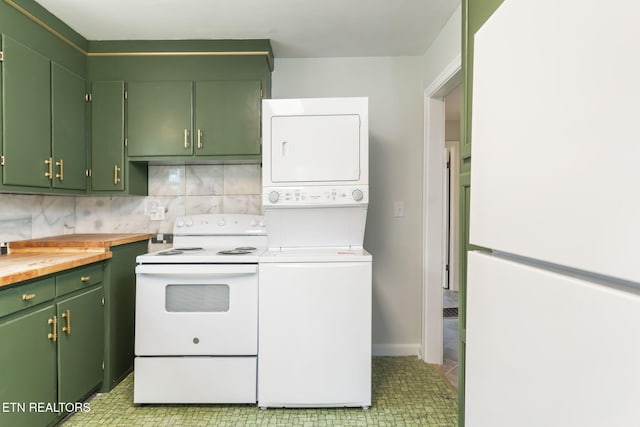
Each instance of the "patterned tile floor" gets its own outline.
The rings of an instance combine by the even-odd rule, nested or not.
[[[60,424],[66,427],[77,426],[116,426],[139,427],[176,426],[310,426],[442,426],[452,427],[457,426],[457,394],[444,378],[438,366],[425,364],[415,357],[373,357],[373,404],[369,410],[357,408],[299,409],[273,409],[261,410],[255,405],[163,405],[133,406],[133,374],[129,376],[110,393],[98,394],[90,400],[90,412],[78,413],[68,418]]]
[[[447,318],[443,319],[443,364],[441,368],[449,382],[457,389],[458,385],[458,360],[459,356],[458,345],[459,318],[455,318]],[[444,289],[443,292],[443,307],[458,307],[458,293]]]

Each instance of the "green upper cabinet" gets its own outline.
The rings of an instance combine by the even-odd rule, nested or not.
[[[4,58],[2,64],[3,129],[2,152],[4,159],[2,184],[6,186],[16,186],[31,190],[35,188],[86,191],[87,148],[86,139],[86,83],[84,79],[13,39],[3,34],[3,46]]]
[[[248,80],[244,81],[195,81],[195,155],[259,155],[261,151],[260,119],[261,103],[261,81]]]
[[[151,156],[183,156],[192,154],[192,81],[160,81],[138,82],[128,82],[128,157]]]
[[[86,83],[84,78],[76,75],[57,64],[53,63],[51,68],[52,100],[52,153],[54,174],[52,184],[54,188],[60,188],[80,190],[86,190],[87,180],[86,176],[87,164],[86,123]]]
[[[101,81],[92,83],[91,102],[91,191],[117,191],[125,189],[122,177],[125,156],[124,139],[124,96],[125,90],[123,81]]]
[[[131,194],[142,195],[147,195],[147,165],[143,163],[130,163],[126,161],[125,126],[125,82],[121,80],[111,81],[93,81],[91,87],[91,109],[90,192],[95,193]]]
[[[50,88],[50,60],[3,34],[2,40],[3,60],[2,64],[3,128],[3,148],[2,153],[4,161],[2,183],[8,185],[50,188],[53,169],[51,154],[51,111]]]
[[[142,157],[207,156],[217,157],[230,156],[240,157],[249,155],[260,156],[260,138],[261,82],[257,80],[222,80],[220,81],[134,81],[128,83],[128,154],[130,158]]]

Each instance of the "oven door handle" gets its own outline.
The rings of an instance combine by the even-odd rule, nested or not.
[[[245,264],[140,264],[135,268],[136,274],[153,275],[169,275],[173,276],[180,275],[192,275],[223,276],[227,277],[232,276],[242,276],[246,275],[257,274],[258,265],[252,264],[251,265]]]

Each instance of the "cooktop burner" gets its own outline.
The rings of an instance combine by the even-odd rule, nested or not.
[[[158,252],[158,255],[167,256],[171,255],[175,255],[182,254],[183,252],[182,250],[172,249],[169,250],[160,252]]]
[[[183,251],[194,251],[203,250],[203,248],[201,247],[177,247],[172,250]]]
[[[254,247],[237,247],[237,248],[226,250],[220,251],[216,253],[219,255],[240,255],[249,254],[255,251],[257,249]]]

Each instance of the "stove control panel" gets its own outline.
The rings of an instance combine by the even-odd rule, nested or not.
[[[266,229],[263,216],[257,215],[235,214],[202,214],[178,217],[174,224],[174,234],[179,235],[261,235],[266,234]]]
[[[316,187],[278,187],[264,188],[263,199],[263,203],[265,207],[274,206],[317,206],[362,205],[368,204],[368,186],[347,186],[343,187],[329,186],[318,186]]]

